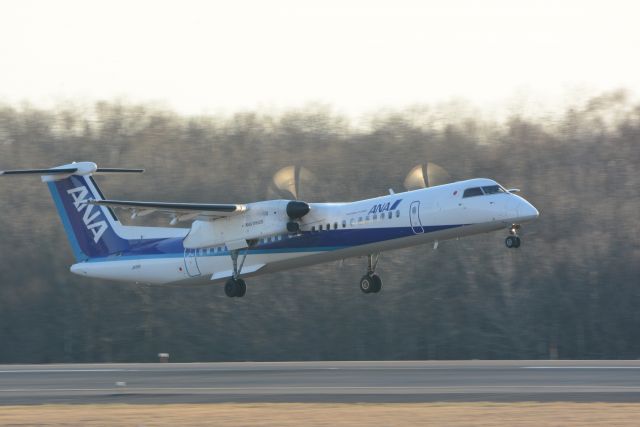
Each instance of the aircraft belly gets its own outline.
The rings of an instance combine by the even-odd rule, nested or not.
[[[161,284],[179,281],[187,277],[184,267],[184,259],[175,257],[177,258],[135,259],[106,261],[77,263],[71,266],[70,270],[74,273],[82,276],[105,279],[141,283]]]
[[[314,255],[323,252],[281,252],[248,254],[244,262],[242,277],[250,277],[269,272],[284,270],[314,263],[315,259],[308,263],[302,261],[313,257]],[[223,272],[228,272],[232,271],[233,265],[231,259],[228,255],[216,255],[210,256],[198,257],[198,262],[201,267],[202,276],[205,276],[210,283],[219,283],[224,282],[228,279],[229,275],[213,278],[212,277]],[[243,255],[239,255],[238,264],[241,260]]]

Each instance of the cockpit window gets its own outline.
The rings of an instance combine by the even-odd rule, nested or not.
[[[469,188],[465,190],[463,194],[463,198],[471,197],[476,196],[482,196],[483,194],[482,189],[479,187],[475,187],[473,188]]]
[[[486,186],[482,187],[483,190],[485,194],[491,194],[504,193],[506,192],[501,186],[497,185],[494,185],[490,186]]]

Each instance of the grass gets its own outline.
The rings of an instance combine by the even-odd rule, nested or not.
[[[620,403],[499,403],[480,402],[476,403],[374,404],[187,404],[141,405],[115,404],[10,406],[0,406],[0,425],[19,426],[215,426],[305,426],[437,426],[441,425],[458,426],[492,426],[497,425],[520,426],[580,426],[587,425],[630,426],[640,424],[640,404]]]

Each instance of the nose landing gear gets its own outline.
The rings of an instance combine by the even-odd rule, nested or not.
[[[368,263],[367,272],[360,280],[360,288],[363,293],[379,293],[382,287],[382,281],[380,277],[375,273],[375,269],[377,265],[379,258],[380,254],[368,254]]]
[[[520,247],[521,243],[520,238],[517,234],[519,230],[522,227],[518,224],[513,224],[509,230],[510,235],[506,237],[505,242],[506,247],[510,249],[515,249]]]

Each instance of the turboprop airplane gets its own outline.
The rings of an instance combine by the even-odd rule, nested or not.
[[[100,168],[93,162],[76,162],[48,169],[2,170],[0,175],[39,175],[48,186],[76,259],[70,271],[85,277],[154,284],[225,283],[224,290],[228,297],[243,297],[246,292],[245,277],[360,256],[367,256],[367,269],[359,284],[363,293],[379,293],[383,282],[375,272],[380,252],[428,243],[437,247],[439,241],[505,229],[509,232],[505,241],[506,247],[514,249],[520,247],[519,224],[535,220],[539,214],[535,207],[521,197],[491,179],[479,178],[422,188],[397,194],[390,190],[390,194],[370,199],[344,203],[309,203],[298,200],[270,200],[244,204],[203,204],[113,200],[105,199],[93,178],[94,174],[137,173],[143,169]],[[171,216],[170,225],[190,221],[190,228],[135,226],[123,225],[113,211],[117,208],[127,209],[140,218],[156,211]],[[424,184],[427,173],[419,166],[405,183],[418,180]]]

